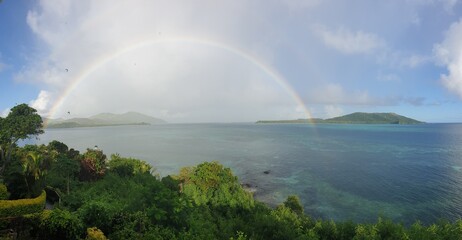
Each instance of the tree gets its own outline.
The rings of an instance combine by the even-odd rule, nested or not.
[[[62,155],[58,156],[57,160],[54,164],[54,167],[59,176],[66,178],[66,191],[68,195],[70,192],[70,183],[73,178],[79,173],[80,167],[78,160],[69,157],[65,155],[61,154]]]
[[[295,213],[299,215],[303,215],[304,210],[299,198],[295,195],[290,195],[286,200],[284,203],[284,206],[290,209],[295,212]]]
[[[62,154],[66,154],[68,151],[69,150],[67,145],[63,143],[56,140],[52,140],[48,145],[47,148],[52,151],[57,151],[57,153]]]
[[[205,162],[192,168],[186,168],[181,170],[178,179],[181,183],[181,191],[186,195],[192,198],[197,205],[201,205],[208,204],[215,207],[224,206],[235,208],[240,208],[249,209],[255,205],[251,193],[245,191],[240,184],[236,176],[233,175],[230,168],[225,168],[217,162]]]
[[[138,159],[130,158],[125,158],[121,157],[117,154],[112,154],[111,159],[108,164],[110,171],[114,172],[123,177],[128,177],[136,175],[134,174],[138,174],[151,173],[152,168],[149,164],[144,161]]]
[[[106,155],[100,150],[87,149],[87,152],[84,153],[80,163],[81,168],[80,171],[80,179],[86,181],[94,181],[104,176],[106,171]]]
[[[21,104],[12,108],[9,114],[4,118],[0,118],[0,162],[2,162],[2,166],[0,169],[0,177],[2,177],[6,167],[9,163],[11,159],[11,154],[16,145],[16,143],[20,140],[26,139],[43,133],[42,126],[42,120],[41,116],[37,114],[37,112],[34,108],[30,107],[26,104]]]
[[[40,193],[42,189],[41,181],[47,170],[45,166],[46,164],[46,160],[44,156],[39,152],[29,152],[22,160],[22,165],[24,173],[24,177],[29,193],[29,197],[34,197]]]

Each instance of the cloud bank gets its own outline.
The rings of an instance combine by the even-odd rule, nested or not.
[[[300,106],[293,91],[286,84],[273,65],[270,51],[267,47],[276,44],[278,40],[268,41],[268,35],[273,34],[269,25],[263,21],[253,21],[259,17],[266,17],[255,12],[255,7],[246,1],[211,2],[201,5],[191,2],[163,1],[58,1],[42,0],[27,16],[27,23],[46,48],[38,62],[16,76],[17,81],[29,81],[42,83],[46,86],[31,104],[43,113],[48,112],[54,117],[64,116],[69,111],[78,116],[86,116],[104,111],[109,112],[139,111],[172,121],[253,121],[260,118],[291,117],[307,117],[305,112],[299,112]]]
[[[435,55],[440,64],[446,67],[448,72],[447,74],[442,74],[440,79],[444,86],[450,91],[456,94],[462,99],[462,31],[462,19],[457,22],[453,23],[447,31],[445,35],[445,39],[440,43],[435,45],[434,50]]]
[[[427,25],[432,16],[441,16],[447,21],[458,6],[458,1],[447,0],[411,0],[403,2],[388,1],[382,2],[358,1],[353,9],[348,2],[308,1],[244,1],[197,1],[193,2],[154,0],[116,1],[101,0],[97,1],[41,0],[28,12],[26,21],[35,38],[37,51],[29,57],[25,67],[15,74],[15,81],[41,86],[38,95],[31,103],[42,113],[57,117],[84,117],[103,112],[116,112],[137,111],[159,117],[171,122],[212,122],[254,121],[260,119],[282,119],[312,117],[301,104],[300,98],[314,112],[330,116],[355,107],[421,106],[444,98],[426,99],[424,91],[415,91],[417,85],[419,89],[428,89],[429,76],[421,68],[434,62],[435,56],[448,71],[440,79],[449,90],[461,95],[460,21],[453,24],[442,41],[434,33],[441,33],[440,26]],[[428,16],[428,11],[436,7],[437,13]]]
[[[384,40],[383,40],[375,34],[361,31],[352,31],[343,27],[335,30],[330,30],[322,26],[318,26],[316,27],[318,35],[322,38],[325,45],[333,48],[345,54],[366,54],[371,53],[385,46]]]

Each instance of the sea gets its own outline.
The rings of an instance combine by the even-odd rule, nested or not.
[[[226,167],[231,168],[242,184],[253,189],[255,198],[273,207],[281,203],[290,195],[298,195],[307,214],[314,218],[338,221],[376,222],[380,216],[408,225],[418,221],[424,224],[430,224],[442,219],[453,221],[462,218],[462,124],[377,125],[321,124],[267,124],[239,123],[235,124],[173,124],[56,129],[47,129],[35,143],[46,144],[54,139],[82,152],[97,145],[108,157],[116,152],[122,156],[144,160],[153,166],[160,177],[178,173],[182,167],[196,165],[202,162],[218,161]]]

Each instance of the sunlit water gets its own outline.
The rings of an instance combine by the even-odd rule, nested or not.
[[[177,173],[181,167],[195,165],[201,162],[217,160],[234,171],[243,183],[248,183],[257,189],[256,198],[271,205],[280,204],[289,194],[297,194],[301,199],[308,214],[317,218],[363,222],[376,221],[378,216],[384,216],[408,224],[418,219],[425,223],[434,222],[440,218],[454,220],[462,217],[462,124],[432,124],[403,126],[395,125],[301,125],[215,124],[168,124],[164,125],[60,129],[49,129],[40,138],[39,143],[47,143],[52,140],[59,140],[76,149],[83,151],[96,145],[108,155],[114,153],[145,160],[156,167],[161,176]]]

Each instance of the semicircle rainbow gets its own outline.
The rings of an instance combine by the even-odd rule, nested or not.
[[[106,54],[96,58],[80,71],[70,82],[51,107],[47,119],[55,117],[56,111],[57,113],[70,93],[83,81],[93,73],[106,64],[128,52],[144,47],[157,44],[168,43],[179,43],[196,44],[220,49],[235,55],[251,63],[260,69],[284,89],[287,94],[296,102],[297,106],[301,108],[307,119],[311,119],[312,117],[305,104],[297,93],[283,76],[253,55],[243,50],[236,47],[207,39],[184,37],[171,37],[167,38],[150,38],[139,40],[118,49],[108,54]],[[44,121],[44,126],[46,127],[48,123]]]

